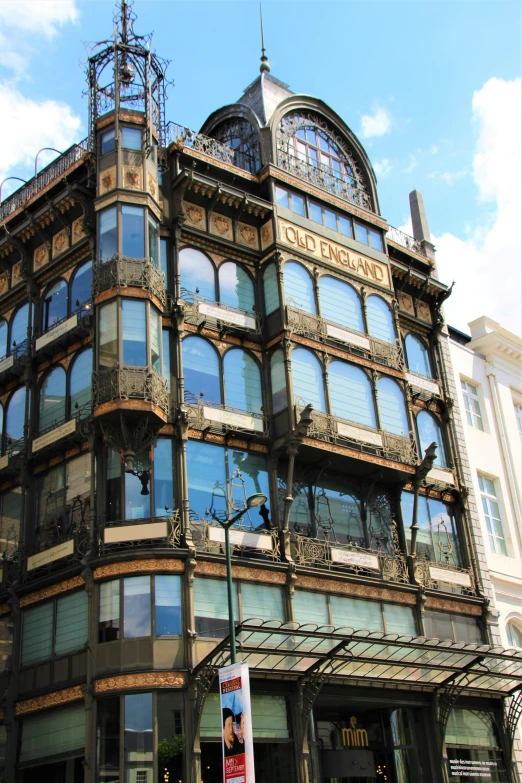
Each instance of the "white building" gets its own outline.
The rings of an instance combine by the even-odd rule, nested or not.
[[[469,323],[471,337],[450,327],[450,348],[470,468],[486,552],[486,559],[492,584],[502,644],[507,647],[522,647],[522,339],[505,329],[485,315]],[[522,753],[518,749],[517,758],[519,768],[522,772]]]

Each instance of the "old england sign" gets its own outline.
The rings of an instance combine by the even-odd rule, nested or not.
[[[390,288],[390,280],[389,269],[386,263],[370,258],[340,244],[331,241],[314,233],[278,218],[279,234],[280,241],[284,244],[314,257],[320,260],[334,265],[368,281]]]

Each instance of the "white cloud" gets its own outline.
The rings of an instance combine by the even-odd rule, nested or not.
[[[465,331],[468,322],[482,315],[488,315],[509,330],[517,333],[521,332],[521,248],[520,227],[522,210],[521,155],[522,134],[521,119],[521,79],[509,81],[492,77],[473,96],[472,104],[473,120],[479,130],[473,163],[473,174],[478,190],[478,202],[493,204],[492,208],[466,239],[447,233],[432,239],[437,249],[437,264],[440,278],[446,282],[456,281],[455,289],[445,305],[447,322]],[[462,232],[466,237],[466,226]]]
[[[361,134],[362,138],[368,138],[382,136],[387,134],[391,127],[391,118],[387,110],[381,107],[377,107],[373,114],[363,115],[361,119]]]
[[[373,165],[374,170],[378,178],[379,177],[383,177],[390,173],[393,167],[388,158],[384,158],[380,161],[376,161]]]
[[[58,27],[68,23],[77,21],[79,13],[74,0],[0,0],[0,22],[8,24],[10,29],[16,28],[48,37],[55,35]]]
[[[0,85],[0,116],[3,120],[0,124],[0,183],[7,175],[22,176],[21,172],[27,170],[27,178],[31,177],[36,153],[43,147],[53,147],[63,151],[80,139],[81,118],[74,114],[69,105],[52,100],[35,101],[26,97],[11,87]],[[12,190],[17,188],[21,183],[12,182],[5,185],[2,194],[4,198]],[[43,156],[40,162],[45,163]]]
[[[439,179],[445,182],[450,186],[463,177],[468,173],[466,170],[462,170],[454,172],[432,172],[427,176],[431,179]]]

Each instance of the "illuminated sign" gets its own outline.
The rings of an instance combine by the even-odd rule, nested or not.
[[[368,747],[369,743],[368,734],[366,729],[356,728],[357,722],[357,718],[353,716],[349,719],[350,728],[342,728],[342,742],[345,747]]]

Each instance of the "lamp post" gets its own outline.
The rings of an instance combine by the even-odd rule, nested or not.
[[[267,496],[262,493],[255,493],[247,498],[245,507],[233,516],[226,519],[219,518],[214,511],[211,511],[212,518],[219,523],[224,530],[225,534],[225,543],[226,563],[227,585],[228,611],[229,628],[230,650],[231,663],[236,663],[236,649],[233,598],[233,589],[229,529],[250,509],[262,506],[267,503]]]

